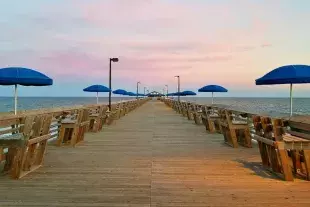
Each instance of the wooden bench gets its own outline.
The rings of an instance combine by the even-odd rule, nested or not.
[[[174,104],[174,108],[177,113],[181,113],[181,109],[180,102],[179,101],[175,101]]]
[[[188,105],[187,116],[188,120],[193,120],[194,118],[195,109],[196,105],[195,103],[188,103]]]
[[[17,146],[21,146],[20,141],[24,138],[20,136],[21,131],[22,127],[24,124],[24,118],[22,117],[17,117],[13,116],[15,117],[5,118],[1,120],[0,121],[0,129],[1,127],[0,134],[0,173],[5,172],[8,170],[8,162],[10,162],[10,159],[8,159],[8,149],[11,145],[12,147]],[[15,134],[20,134],[17,136],[12,136]],[[10,135],[10,137],[7,136]]]
[[[50,128],[52,120],[52,115],[46,114],[48,115],[26,116],[24,124],[20,128],[20,132],[5,136],[0,139],[0,148],[8,148],[8,152],[6,156],[5,155],[4,173],[10,173],[11,177],[15,179],[18,179],[37,169],[42,166],[45,152],[47,144],[47,140],[51,137],[50,132]]]
[[[120,119],[121,116],[120,116],[122,109],[122,103],[117,103],[116,106],[114,119],[116,120]]]
[[[182,116],[187,117],[189,105],[191,103],[187,102],[181,102],[181,108],[182,106],[181,111]]]
[[[308,180],[310,180],[310,116],[295,116],[288,119],[284,120],[285,125],[287,128],[285,136],[286,142],[290,139],[291,144],[290,149],[290,154],[293,161],[293,165],[295,174],[298,174],[304,177]]]
[[[64,118],[61,122],[61,125],[59,135],[56,144],[57,146],[66,145],[76,146],[76,145],[84,140],[84,136],[87,131],[88,131],[89,127],[90,120],[89,119],[89,109],[85,108],[84,108],[76,110],[73,114],[71,113]]]
[[[287,181],[293,181],[293,174],[304,178],[310,181],[310,123],[299,123],[295,118],[285,120],[278,118],[274,118],[259,116],[254,116],[253,121],[255,132],[254,139],[258,140],[260,154],[262,160],[263,166],[281,176]]]
[[[202,114],[202,105],[198,104],[195,104],[193,107],[193,117],[195,124],[200,125],[202,124],[201,116]]]
[[[97,132],[102,130],[102,129],[107,117],[106,112],[108,107],[104,105],[100,105],[95,111],[91,111],[89,117],[89,131],[93,132]]]
[[[172,101],[172,106],[173,110],[177,112],[177,102],[176,101]]]
[[[177,112],[177,105],[176,101],[173,100],[172,103],[172,109]]]
[[[130,101],[128,102],[126,102],[125,113],[125,115],[129,113],[131,110],[132,106],[132,102]]]
[[[241,114],[236,114],[236,112],[225,109],[220,109],[219,112],[221,133],[223,134],[225,143],[235,148],[237,148],[239,143],[240,144],[244,146],[251,148],[252,146],[251,137],[249,127],[247,120],[247,118],[240,115]]]
[[[126,115],[127,107],[128,103],[124,102],[121,102],[121,106],[120,117],[122,117]]]
[[[173,101],[169,98],[164,99],[164,97],[162,100],[168,107],[173,108]]]
[[[202,121],[204,126],[205,124],[206,131],[210,132],[211,133],[217,133],[215,132],[221,133],[220,124],[219,125],[220,118],[217,108],[209,106],[203,106],[202,109]]]
[[[111,111],[108,111],[106,112],[107,116],[106,124],[108,125],[112,125],[115,121],[116,120],[119,118],[119,104],[112,104],[111,109]]]

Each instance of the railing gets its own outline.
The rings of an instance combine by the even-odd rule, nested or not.
[[[11,114],[7,114],[0,116],[0,173],[5,172],[10,172],[14,171],[20,173],[13,173],[15,178],[19,178],[28,173],[27,169],[35,169],[41,165],[39,161],[28,162],[27,158],[35,156],[28,153],[34,153],[35,150],[40,150],[40,152],[44,157],[45,146],[47,142],[52,142],[58,139],[60,134],[59,134],[64,119],[69,119],[73,120],[78,116],[80,111],[89,110],[88,114],[98,113],[101,107],[108,107],[104,104],[96,104],[94,105],[80,105],[69,107],[63,107],[44,109],[23,111],[15,115]],[[101,113],[102,116],[106,116],[106,120],[111,123],[138,107],[150,99],[151,98],[146,98],[142,99],[124,101],[112,104],[112,110]],[[19,170],[12,169],[13,164],[15,164],[21,155],[21,160],[26,161],[26,166]],[[50,126],[45,126],[46,122],[44,117],[51,117],[48,124]],[[35,168],[29,166],[35,162],[38,164]],[[25,129],[29,130],[29,134],[25,134]],[[49,133],[43,132],[43,125],[45,130]],[[83,133],[89,130],[84,127],[85,129]],[[42,157],[36,160],[43,160]]]
[[[310,180],[310,116],[295,116],[291,117],[285,116],[279,116],[277,117],[266,114],[255,114],[250,112],[234,109],[228,106],[208,105],[202,105],[183,101],[179,102],[171,99],[161,99],[166,105],[172,108],[178,113],[183,115],[187,112],[189,121],[192,113],[196,117],[195,121],[196,125],[201,123],[206,126],[206,130],[211,133],[218,132],[224,135],[224,142],[235,148],[240,144],[248,148],[252,148],[252,142],[256,142],[262,159],[263,166],[281,176],[286,180],[293,181],[293,175]],[[219,125],[220,130],[215,130],[215,125]],[[217,114],[214,118],[210,114]]]

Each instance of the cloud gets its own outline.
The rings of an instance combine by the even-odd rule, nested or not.
[[[221,55],[223,56],[213,55],[208,56],[200,55],[187,55],[189,56],[183,55],[168,55],[166,56],[148,57],[137,59],[132,59],[135,61],[139,61],[151,63],[165,64],[170,63],[179,63],[183,64],[187,62],[189,63],[196,62],[212,62],[227,61],[232,59],[232,56],[230,55]]]
[[[265,43],[260,45],[262,46],[260,47],[264,48],[268,47],[272,47],[272,44],[268,43]]]
[[[250,85],[256,77],[273,67],[289,62],[303,62],[308,60],[309,50],[304,45],[309,44],[307,31],[303,30],[304,39],[298,29],[284,30],[278,30],[280,18],[289,19],[287,15],[290,10],[280,3],[272,1],[252,2],[244,0],[238,1],[170,1],[148,0],[107,0],[103,1],[93,0],[69,0],[64,2],[52,1],[48,3],[39,1],[35,4],[20,3],[17,9],[13,3],[8,3],[7,9],[2,9],[5,15],[0,21],[0,26],[3,32],[0,33],[0,64],[4,66],[9,65],[17,65],[35,68],[63,81],[73,79],[89,81],[102,79],[107,81],[108,75],[108,61],[110,57],[120,57],[120,62],[113,64],[113,78],[121,83],[135,83],[138,79],[150,85],[175,84],[174,75],[178,74],[182,75],[182,82],[190,86],[212,82],[240,85]],[[283,34],[299,36],[291,41],[287,40],[287,44],[295,46],[290,50],[267,50],[274,45],[279,45],[282,40],[277,39]],[[297,29],[298,24],[290,25],[290,21],[286,21],[286,27],[294,25]]]

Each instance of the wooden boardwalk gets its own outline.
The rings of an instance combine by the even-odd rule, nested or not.
[[[202,126],[198,126],[170,109],[160,102],[151,101],[121,119],[114,125],[108,127],[99,133],[87,133],[84,143],[74,148],[49,146],[43,167],[19,180],[12,180],[5,176],[0,176],[0,206],[109,206],[132,206],[136,207],[145,206],[193,206],[286,206],[310,206],[310,183],[306,181],[285,182],[264,172],[261,168],[258,149],[241,148],[237,149],[224,145],[222,135],[213,135],[207,134]]]

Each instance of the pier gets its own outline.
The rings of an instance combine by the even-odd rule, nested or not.
[[[0,206],[144,206],[259,206],[310,206],[309,181],[297,179],[293,182],[285,182],[262,168],[260,156],[257,146],[250,148],[233,148],[223,143],[223,135],[215,133],[207,133],[204,127],[175,112],[169,107],[158,100],[151,100],[109,125],[104,125],[103,130],[97,133],[86,133],[83,141],[75,147],[62,146],[57,148],[52,142],[48,144],[43,166],[18,180],[11,179],[7,176],[0,176]]]

